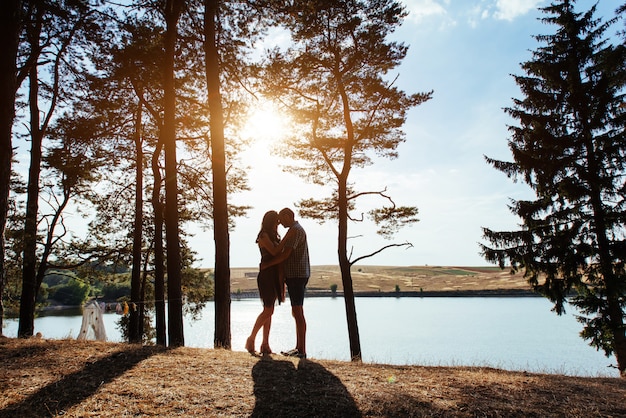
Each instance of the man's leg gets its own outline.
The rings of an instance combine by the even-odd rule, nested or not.
[[[308,279],[309,278],[288,278],[286,281],[292,308],[292,316],[294,317],[296,328],[296,346],[295,350],[290,351],[288,355],[306,355],[306,321],[304,315],[303,308],[304,296]]]
[[[296,348],[300,354],[306,355],[306,322],[303,310],[303,306],[292,306],[292,314],[295,320],[296,326]]]

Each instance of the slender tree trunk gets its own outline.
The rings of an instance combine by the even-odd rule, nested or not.
[[[343,115],[347,138],[343,151],[343,164],[342,169],[338,177],[338,218],[339,261],[344,291],[344,297],[349,338],[351,360],[359,362],[362,360],[362,356],[353,288],[353,283],[351,275],[351,265],[348,258],[347,242],[348,238],[348,179],[352,164],[353,146],[355,142],[354,137],[354,129],[351,117],[350,105],[347,93],[341,80],[342,75],[339,71],[340,66],[338,62],[335,71],[335,76],[338,80],[338,86],[342,102]]]
[[[165,275],[163,237],[163,206],[161,203],[161,187],[162,181],[159,160],[162,149],[162,143],[160,140],[152,157],[152,168],[154,183],[152,198],[152,203],[154,214],[154,248],[155,308],[156,343],[162,346],[166,346],[165,296]]]
[[[231,302],[230,293],[229,241],[226,168],[225,161],[225,146],[223,113],[221,101],[219,70],[219,59],[216,34],[216,22],[219,4],[219,0],[205,0],[205,13],[204,17],[205,31],[205,42],[206,72],[210,118],[210,137],[212,156],[213,193],[213,210],[215,253],[215,324],[214,347],[231,349],[230,306]]]
[[[3,298],[6,281],[5,256],[5,230],[7,217],[10,186],[12,147],[12,129],[15,112],[15,99],[17,87],[16,75],[17,71],[16,61],[20,26],[20,10],[21,2],[17,0],[2,0],[0,4],[0,48],[0,336],[2,336],[4,312]]]
[[[143,234],[142,230],[143,220],[143,154],[141,133],[142,105],[141,100],[138,105],[135,117],[135,130],[134,134],[135,152],[136,183],[135,198],[135,213],[133,233],[132,269],[131,278],[131,306],[142,307],[141,291],[142,239]],[[130,343],[142,343],[142,338],[143,324],[139,309],[130,309],[129,326],[128,334]]]
[[[340,178],[338,192],[338,255],[344,293],[344,302],[345,302],[351,361],[361,361],[362,357],[358,327],[355,302],[351,272],[351,266],[347,254],[347,235],[348,231],[347,224],[348,220],[347,197],[347,183],[345,179]]]
[[[22,291],[20,303],[20,313],[18,329],[18,337],[25,338],[32,336],[34,331],[34,320],[37,286],[37,269],[36,262],[39,186],[42,155],[42,141],[43,133],[40,127],[40,113],[38,103],[38,67],[34,64],[29,71],[29,97],[31,144],[31,153],[27,191],[26,214],[24,228],[24,247],[22,277]],[[38,43],[41,29],[40,18],[37,23],[29,29],[29,41],[32,49],[39,49]]]
[[[137,305],[138,314],[139,318],[139,322],[141,325],[141,342],[143,342],[144,332],[144,327],[146,306],[145,302],[146,298],[146,286],[148,279],[148,265],[147,260],[143,265],[143,270],[141,274],[140,285],[140,297],[141,303]],[[147,259],[147,255],[145,258]]]
[[[177,38],[177,25],[184,0],[167,0],[165,7],[166,31],[165,38],[164,81],[164,113],[163,134],[165,154],[165,189],[166,195],[165,212],[167,262],[168,326],[169,346],[174,347],[184,346],[183,322],[182,279],[182,267],[179,237],[178,194],[177,175],[176,136],[175,118],[176,106],[174,75],[175,50]]]
[[[36,278],[35,293],[37,293],[41,286],[48,268],[48,260],[52,252],[54,244],[56,227],[60,222],[62,214],[70,200],[72,195],[72,189],[70,185],[67,185],[67,182],[61,181],[60,184],[66,184],[63,189],[63,197],[59,205],[52,216],[48,221],[49,225],[47,231],[42,253],[36,272]]]

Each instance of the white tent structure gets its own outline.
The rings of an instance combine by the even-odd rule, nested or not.
[[[106,341],[106,332],[103,317],[103,311],[96,301],[92,300],[83,307],[83,316],[81,328],[77,339],[80,340],[94,339],[100,341]]]

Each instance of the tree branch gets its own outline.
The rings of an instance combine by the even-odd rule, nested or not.
[[[378,254],[387,249],[394,247],[402,247],[411,248],[413,247],[412,243],[411,243],[407,241],[407,242],[400,244],[390,244],[383,247],[369,254],[364,255],[357,258],[356,259],[349,262],[350,266],[354,265],[355,264],[361,260],[372,257]]]

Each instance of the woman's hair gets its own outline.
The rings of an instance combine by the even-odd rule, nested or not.
[[[264,233],[268,235],[271,240],[277,243],[280,242],[280,236],[277,232],[276,227],[278,223],[278,214],[275,210],[270,210],[264,214],[262,222],[261,229],[257,237],[257,241],[260,236]]]

